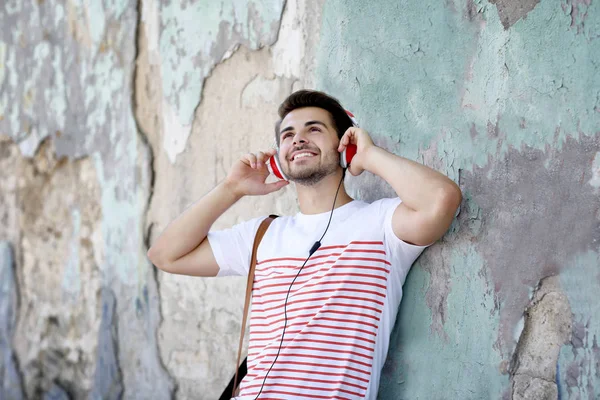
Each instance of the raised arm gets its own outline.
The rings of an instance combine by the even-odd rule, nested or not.
[[[393,229],[397,237],[407,242],[417,245],[428,245],[438,240],[448,229],[462,200],[462,195],[458,186],[451,180],[442,174],[426,166],[393,154],[379,147],[375,146],[367,132],[359,128],[349,128],[340,142],[340,151],[349,143],[357,144],[357,154],[353,159],[349,169],[351,175],[359,175],[364,169],[379,176],[391,185],[402,202],[394,212],[392,223]]]
[[[264,163],[266,159],[274,154],[275,150],[246,155],[236,162],[225,180],[218,185],[211,191],[193,204],[167,226],[148,251],[147,255],[151,262],[163,271],[176,274],[208,277],[217,275],[219,268],[209,243],[206,237],[213,223],[228,209],[245,195],[264,195],[280,189],[288,183],[283,181],[268,184],[264,182],[268,175],[268,171]]]

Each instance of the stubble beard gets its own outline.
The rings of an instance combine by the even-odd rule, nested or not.
[[[285,173],[289,179],[297,184],[304,186],[314,186],[327,176],[336,172],[339,164],[339,154],[335,150],[328,153],[324,159],[324,163],[323,164],[308,168],[308,167],[301,168],[297,171],[293,171],[290,167],[289,171],[285,171]]]

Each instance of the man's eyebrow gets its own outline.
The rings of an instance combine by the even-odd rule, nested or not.
[[[305,127],[307,127],[311,125],[321,125],[326,128],[327,128],[326,124],[320,121],[316,120],[312,120],[305,123]],[[284,133],[285,132],[290,131],[294,129],[292,126],[289,126],[280,131],[280,135]]]

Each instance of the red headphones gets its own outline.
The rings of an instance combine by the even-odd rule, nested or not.
[[[276,155],[269,158],[266,164],[268,169],[270,173],[274,175],[279,179],[288,181],[289,180],[285,174],[284,174],[279,161],[279,152]],[[350,165],[352,159],[357,151],[357,146],[353,144],[349,144],[340,154],[340,166],[345,169]],[[350,118],[353,124],[353,126],[358,127],[358,125],[352,113],[346,110],[346,112]]]

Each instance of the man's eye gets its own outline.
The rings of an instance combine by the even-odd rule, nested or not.
[[[311,127],[310,131],[312,132],[313,131],[321,132],[321,129],[317,127]]]
[[[292,136],[292,135],[291,133],[287,133],[283,135],[282,139],[286,139]]]

